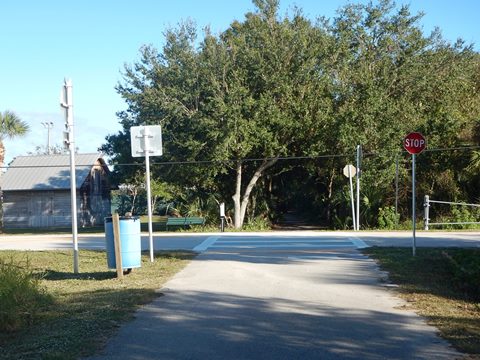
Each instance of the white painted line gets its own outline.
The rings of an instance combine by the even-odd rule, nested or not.
[[[218,240],[219,236],[210,236],[200,244],[193,248],[193,251],[202,252],[209,248],[212,245]]]
[[[233,249],[237,248],[241,249],[243,248],[247,249],[260,248],[306,248],[316,249],[343,248],[352,248],[352,245],[346,245],[342,244],[336,245],[317,245],[305,243],[298,243],[296,244],[286,244],[282,245],[278,244],[264,245],[233,245],[230,246],[226,244],[213,245],[210,247],[217,249]]]
[[[257,244],[268,243],[272,244],[291,243],[293,244],[298,243],[321,243],[333,245],[334,244],[343,244],[347,245],[353,243],[349,240],[341,239],[337,240],[315,239],[312,240],[303,238],[304,239],[272,239],[266,240],[254,239],[256,240],[248,239],[236,239],[220,240],[215,243],[218,244],[244,244],[249,243],[254,244],[259,243]]]
[[[357,237],[348,237],[348,239],[358,248],[356,249],[361,249],[371,247],[368,245],[363,241],[359,238]]]

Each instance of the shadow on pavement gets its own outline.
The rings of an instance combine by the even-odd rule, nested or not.
[[[121,335],[108,345],[106,357],[99,356],[91,359],[110,359],[121,358],[144,359],[349,359],[452,359],[458,354],[444,346],[439,346],[439,341],[428,328],[412,329],[411,322],[406,322],[406,314],[395,314],[378,311],[359,311],[338,308],[319,304],[289,300],[284,298],[268,298],[264,299],[198,291],[180,292],[166,290],[164,296],[156,300],[153,307],[149,307],[138,314],[137,326],[122,328]]]

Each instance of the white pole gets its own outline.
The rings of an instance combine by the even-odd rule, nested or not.
[[[416,196],[415,175],[415,161],[416,155],[412,153],[412,227],[413,231],[412,246],[412,253],[414,257],[416,254]]]
[[[47,154],[49,155],[51,154],[50,137],[50,131],[54,124],[50,121],[51,122],[44,122],[40,123],[47,129],[47,146],[46,151],[47,149]]]
[[[51,130],[50,123],[47,128],[47,154],[49,155],[51,154],[50,147],[50,128]]]
[[[359,231],[360,229],[360,190],[361,160],[361,145],[357,145],[357,156],[356,163],[357,171],[356,176],[357,174],[356,183],[356,199],[357,203],[356,210],[356,230]]]
[[[355,209],[354,199],[353,188],[352,176],[351,171],[351,167],[354,165],[348,165],[348,174],[350,185],[351,204],[352,210],[352,215],[353,229],[356,230],[356,226]]]
[[[144,145],[146,168],[146,177],[147,199],[148,223],[149,239],[150,261],[154,262],[153,236],[152,223],[151,193],[150,174],[149,149],[149,140],[148,127],[143,127],[144,135]]]
[[[72,81],[69,79],[65,79],[64,86],[65,86],[66,102],[66,124],[69,135],[70,168],[70,177],[71,199],[72,234],[73,240],[74,262],[74,273],[79,273],[78,247],[77,215],[76,192],[76,185],[75,162],[75,150],[74,131],[73,108],[72,85]]]
[[[398,154],[396,155],[395,174],[395,220],[396,218],[395,223],[397,229],[398,227],[398,203],[399,183],[399,163]]]

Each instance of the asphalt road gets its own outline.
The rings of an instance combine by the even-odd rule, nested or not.
[[[249,233],[223,233],[233,237],[257,236],[274,237],[288,236],[295,237],[317,237],[321,239],[335,237],[360,239],[369,246],[393,246],[412,247],[412,233],[405,231],[392,232],[366,231],[355,232],[343,231],[334,232],[328,231],[303,231],[285,232],[277,231],[275,232]],[[49,234],[41,235],[4,235],[0,236],[0,250],[33,250],[72,249],[72,235]],[[480,247],[480,232],[429,232],[417,231],[416,242],[417,247]],[[158,250],[184,249],[191,250],[211,236],[221,235],[216,233],[154,233],[154,248]],[[78,240],[80,249],[89,249],[100,250],[105,249],[105,241],[104,234],[80,234]],[[142,233],[141,239],[143,251],[149,249],[148,234]]]

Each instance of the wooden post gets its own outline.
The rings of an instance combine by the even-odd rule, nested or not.
[[[118,213],[114,213],[112,217],[112,221],[114,237],[115,260],[116,264],[117,278],[123,278],[122,260],[121,255],[121,247],[120,228],[119,217]]]

